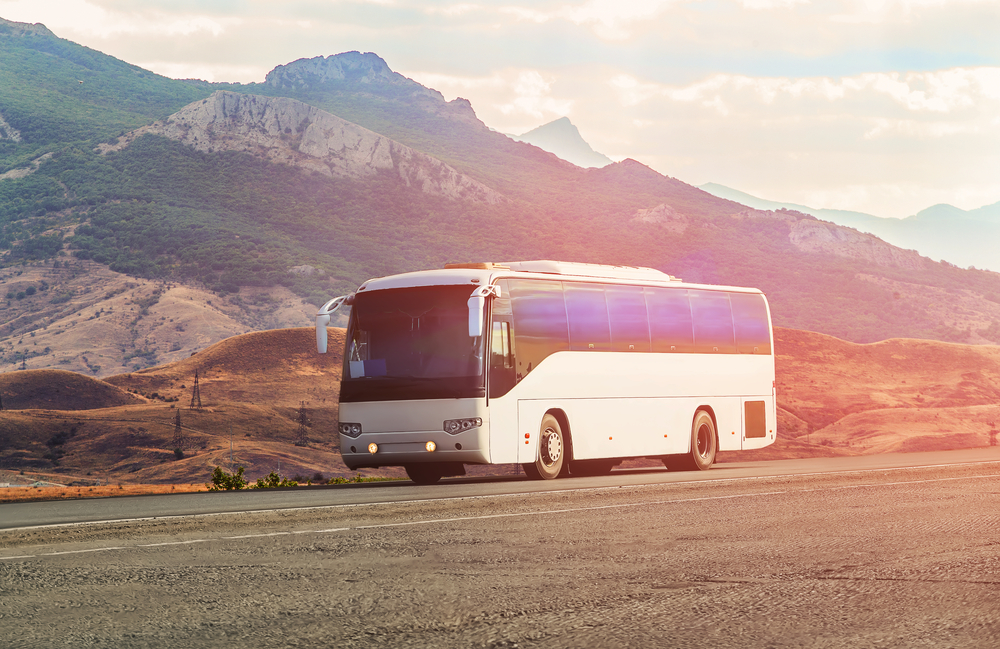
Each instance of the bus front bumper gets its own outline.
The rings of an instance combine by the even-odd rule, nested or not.
[[[439,463],[489,464],[488,434],[481,427],[453,435],[440,431],[380,433],[364,433],[356,438],[340,435],[341,452],[344,463],[351,469],[390,466],[404,466],[408,464]]]

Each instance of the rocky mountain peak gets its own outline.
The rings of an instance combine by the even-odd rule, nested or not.
[[[264,84],[278,88],[296,88],[307,89],[335,82],[347,82],[375,87],[393,87],[398,90],[409,91],[413,94],[426,95],[444,102],[443,95],[391,70],[385,61],[373,52],[361,53],[357,51],[351,51],[325,57],[321,56],[299,59],[285,65],[279,65],[266,75]]]
[[[5,36],[50,36],[55,37],[55,34],[49,30],[46,26],[40,23],[33,24],[10,21],[0,18],[0,37]]]

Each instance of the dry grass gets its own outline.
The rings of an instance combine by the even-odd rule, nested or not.
[[[317,355],[313,328],[270,330],[235,336],[172,363],[97,380],[55,371],[17,372],[0,375],[5,404],[18,398],[26,408],[0,411],[0,469],[31,472],[43,481],[91,483],[94,475],[123,488],[16,488],[0,490],[0,500],[71,498],[199,490],[217,466],[244,466],[251,482],[275,470],[285,477],[403,477],[402,467],[350,471],[342,462],[336,429],[344,330],[331,329],[330,354]],[[775,328],[779,436],[775,445],[755,451],[722,453],[719,462],[865,454],[978,447],[997,443],[1000,417],[1000,348],[897,339],[860,346],[817,333]],[[468,467],[469,475],[501,475],[513,467]],[[203,408],[190,408],[194,373],[198,372]],[[301,428],[298,419],[301,404],[308,422]],[[181,434],[177,435],[176,416],[181,412]]]
[[[207,491],[206,485],[202,484],[154,485],[145,484],[135,485],[77,486],[71,487],[34,487],[30,486],[12,487],[0,489],[0,503],[75,499],[177,493],[187,493],[203,491]]]

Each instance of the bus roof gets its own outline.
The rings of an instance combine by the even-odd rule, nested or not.
[[[603,280],[608,283],[644,285],[669,285],[716,290],[734,290],[744,292],[760,292],[756,289],[715,285],[685,284],[679,279],[652,268],[605,265],[547,260],[533,260],[500,263],[484,262],[447,264],[445,268],[411,272],[371,279],[362,284],[357,292],[425,286],[454,285],[484,286],[504,278],[518,278],[588,280]]]

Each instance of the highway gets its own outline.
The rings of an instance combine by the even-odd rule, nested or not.
[[[617,471],[607,477],[533,482],[521,479],[450,480],[425,488],[406,482],[293,491],[197,494],[0,505],[0,635],[9,646],[196,647],[228,646],[453,647],[986,647],[1000,637],[1000,448],[931,453],[724,464],[705,472]]]

